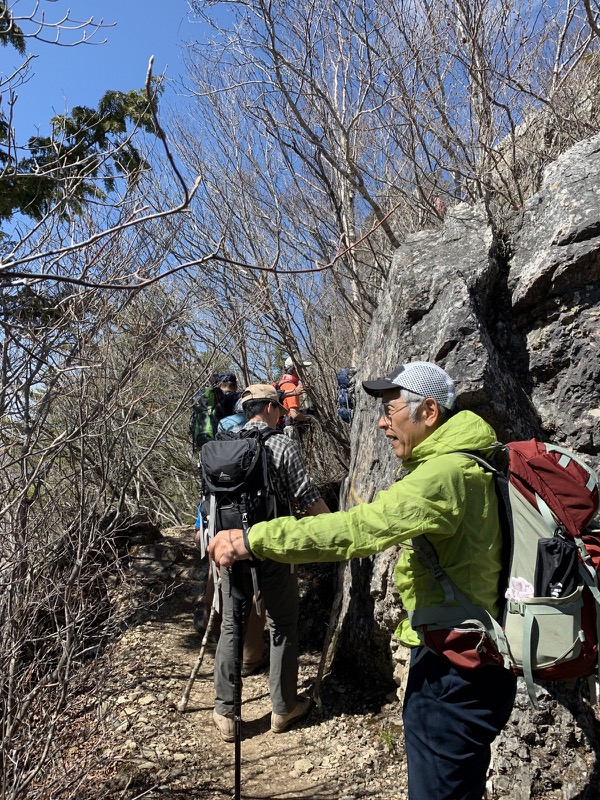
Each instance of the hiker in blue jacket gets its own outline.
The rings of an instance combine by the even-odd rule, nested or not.
[[[238,432],[243,428],[247,421],[243,411],[241,396],[236,403],[232,414],[224,417],[219,421],[217,429],[217,434],[224,433],[234,433]]]
[[[403,709],[404,732],[408,766],[409,800],[482,800],[491,753],[491,744],[509,719],[516,693],[516,677],[501,665],[499,654],[472,646],[471,657],[481,659],[476,669],[456,665],[466,654],[453,652],[451,643],[438,638],[436,652],[424,646],[428,630],[411,626],[411,617],[422,611],[445,607],[443,586],[432,578],[430,569],[409,545],[424,534],[436,550],[442,569],[473,605],[483,607],[494,616],[498,614],[498,583],[501,571],[501,533],[493,478],[473,460],[456,451],[479,451],[495,442],[495,432],[478,416],[468,411],[455,411],[456,392],[453,381],[442,368],[428,362],[402,364],[385,378],[362,382],[366,393],[382,400],[378,425],[409,475],[378,494],[373,502],[360,504],[346,511],[298,520],[288,517],[252,525],[245,540],[241,530],[220,531],[211,544],[210,553],[221,567],[250,556],[294,563],[343,560],[372,555],[397,544],[404,545],[394,576],[407,617],[395,633],[412,651]]]

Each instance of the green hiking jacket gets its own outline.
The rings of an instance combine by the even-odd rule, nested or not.
[[[394,545],[404,545],[394,575],[403,605],[407,611],[441,605],[444,597],[442,588],[410,547],[412,537],[425,534],[438,553],[440,565],[449,577],[474,605],[481,606],[496,617],[500,566],[501,536],[493,478],[471,459],[455,454],[457,450],[482,450],[497,440],[493,429],[478,416],[464,410],[452,417],[414,449],[410,459],[402,464],[410,473],[386,490],[379,492],[373,502],[360,504],[346,511],[300,519],[285,517],[252,525],[248,540],[254,556],[290,563],[323,562],[370,556]],[[420,642],[406,618],[397,629],[398,639],[412,647]]]

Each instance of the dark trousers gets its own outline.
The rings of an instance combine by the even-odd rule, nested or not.
[[[501,667],[491,666],[470,670],[456,669],[447,659],[417,647],[412,653],[403,711],[404,728],[408,766],[409,800],[480,800],[484,795],[486,776],[491,754],[490,745],[508,721],[513,707],[516,691],[516,676]]]
[[[298,609],[298,585],[296,572],[291,570],[290,565],[267,560],[260,563],[260,581],[270,634],[270,658],[269,687],[273,712],[282,716],[290,712],[296,706],[298,667],[298,636],[297,631]],[[230,571],[223,568],[221,572],[222,594],[222,615],[221,632],[215,655],[214,683],[215,687],[215,710],[223,715],[233,712],[234,694],[234,633],[233,602],[230,590]],[[244,562],[243,574],[245,601],[243,605],[244,629],[245,634],[252,604],[253,588],[249,564]]]

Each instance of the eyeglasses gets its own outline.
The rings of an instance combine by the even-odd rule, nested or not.
[[[380,404],[379,411],[379,417],[391,421],[392,416],[396,413],[404,409],[404,408],[408,408],[408,404],[404,404],[404,405],[394,409],[390,410],[389,402],[385,402]]]

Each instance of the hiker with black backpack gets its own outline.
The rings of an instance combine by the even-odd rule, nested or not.
[[[236,413],[235,407],[241,397],[241,393],[238,391],[236,374],[230,372],[220,374],[220,379],[219,388],[221,393],[218,414],[220,420],[233,415]]]
[[[338,395],[338,415],[345,423],[351,423],[354,407],[354,393],[355,389],[354,382],[354,378],[357,371],[355,367],[348,367],[337,371]]]
[[[482,800],[492,743],[510,717],[516,691],[516,676],[482,648],[478,668],[457,668],[450,659],[423,646],[423,632],[411,628],[410,614],[420,607],[443,609],[446,599],[442,585],[434,580],[432,572],[410,545],[413,539],[425,534],[438,554],[440,566],[471,603],[497,618],[500,608],[499,590],[502,538],[493,476],[474,460],[456,451],[478,452],[496,442],[495,432],[482,418],[468,411],[457,411],[455,385],[445,371],[431,362],[413,362],[401,365],[385,378],[362,382],[365,392],[382,400],[378,426],[409,474],[378,494],[374,500],[324,518],[283,518],[253,525],[245,534],[241,529],[223,530],[211,541],[210,554],[222,568],[246,558],[269,558],[296,563],[343,560],[369,556],[395,545],[403,545],[394,577],[407,615],[395,633],[412,651],[403,711],[410,800]]]
[[[193,450],[200,453],[205,443],[214,439],[216,435],[225,431],[240,430],[246,422],[241,407],[241,395],[237,387],[237,378],[233,372],[213,373],[210,377],[210,385],[195,395],[190,426]],[[213,603],[215,588],[213,570],[209,568],[204,594],[194,610],[193,623],[196,631],[201,637],[205,634]],[[259,626],[253,626],[252,645],[249,649],[254,662],[259,645]],[[220,625],[219,602],[216,605],[212,632],[217,638]],[[201,520],[199,515],[196,521],[196,528],[200,527]]]
[[[257,577],[258,588],[249,563],[227,566],[236,568],[220,570],[222,589],[222,616],[221,633],[215,656],[215,704],[213,719],[224,741],[233,742],[235,738],[234,711],[234,697],[236,670],[234,642],[238,634],[234,611],[237,589],[243,592],[242,614],[244,630],[247,625],[253,595],[258,595],[265,605],[270,636],[270,660],[269,685],[272,707],[271,730],[279,734],[308,713],[311,699],[297,695],[298,659],[298,588],[296,571],[288,565],[264,558],[260,563]],[[276,515],[295,513],[310,515],[328,513],[328,508],[307,473],[297,444],[275,429],[283,410],[274,387],[264,384],[256,384],[248,387],[242,394],[243,409],[248,421],[238,437],[248,437],[254,432],[264,445],[270,490],[276,502]],[[224,466],[215,468],[215,482],[228,469]],[[217,451],[219,442],[213,442],[213,449]]]

